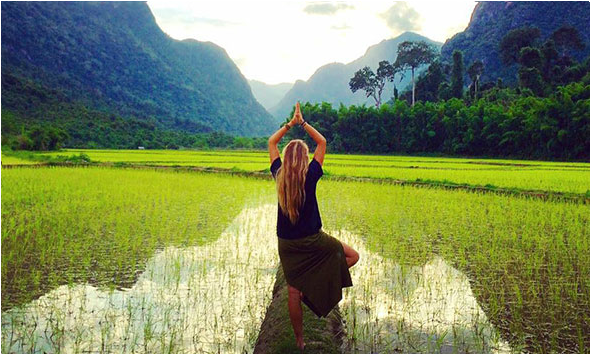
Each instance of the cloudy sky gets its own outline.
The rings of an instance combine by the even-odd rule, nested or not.
[[[271,84],[283,82],[293,82],[298,79],[307,80],[320,66],[333,62],[349,62],[363,55],[368,47],[386,39],[395,37],[405,31],[413,31],[440,42],[465,29],[476,2],[463,0],[449,1],[420,1],[398,2],[380,0],[348,1],[260,0],[239,1],[235,0],[196,0],[190,1],[156,0],[147,2],[163,32],[176,39],[193,38],[202,41],[211,41],[224,48],[247,79],[255,79]]]

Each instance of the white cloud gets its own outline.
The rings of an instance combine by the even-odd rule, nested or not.
[[[309,14],[324,15],[331,15],[341,10],[354,9],[354,6],[349,5],[342,3],[333,4],[333,3],[320,2],[318,3],[311,3],[306,6],[303,11]]]
[[[413,8],[408,6],[406,2],[398,2],[386,11],[379,16],[385,20],[387,25],[396,33],[407,31],[419,31],[421,28],[421,15]]]

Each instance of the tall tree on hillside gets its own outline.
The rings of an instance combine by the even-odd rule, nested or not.
[[[499,45],[499,49],[502,62],[506,65],[512,64],[518,61],[521,49],[525,47],[533,47],[540,34],[540,30],[536,27],[524,26],[510,31],[504,36]]]
[[[452,71],[451,86],[452,96],[458,98],[462,98],[463,94],[463,79],[464,73],[462,52],[457,50],[453,51],[453,66]]]
[[[478,97],[478,88],[480,77],[481,76],[483,72],[484,66],[483,62],[480,60],[475,60],[470,66],[467,71],[467,72],[470,77],[472,81],[472,84],[474,88],[474,99],[476,100]]]
[[[541,71],[543,67],[543,59],[540,49],[529,47],[525,47],[520,50],[519,63],[522,65],[518,72],[519,82],[520,86],[531,89],[535,94],[539,96],[543,95],[544,87],[545,86],[542,79]]]
[[[377,75],[367,66],[359,70],[355,73],[353,78],[350,79],[349,86],[353,93],[360,89],[366,91],[366,97],[372,97],[375,101],[376,108],[379,108],[381,104],[381,96],[386,83],[386,81],[393,81],[394,77],[397,72],[397,69],[387,61],[381,61],[377,71]]]
[[[392,64],[387,61],[380,61],[378,70],[377,71],[377,78],[383,78],[389,82],[393,83],[393,97],[396,101],[398,97],[398,92],[395,81],[396,74],[400,74],[402,81],[403,77],[403,72],[401,68],[396,66]]]
[[[365,91],[367,97],[373,97],[376,102],[376,106],[378,106],[379,99],[377,97],[377,81],[375,73],[371,69],[370,67],[366,66],[354,73],[354,77],[350,79],[349,85],[352,92],[354,93],[359,90]]]
[[[414,106],[415,100],[415,90],[416,86],[415,79],[415,70],[421,65],[431,63],[436,57],[436,51],[432,46],[423,41],[414,42],[412,41],[406,41],[398,44],[397,58],[393,66],[403,69],[411,69],[412,93],[412,106]]]
[[[559,48],[563,57],[567,55],[567,50],[572,49],[582,50],[584,47],[583,43],[576,28],[571,26],[565,25],[555,31],[551,36],[554,41],[557,48]]]

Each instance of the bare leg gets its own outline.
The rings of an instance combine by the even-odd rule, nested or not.
[[[289,314],[293,329],[296,340],[296,344],[299,349],[303,349],[305,345],[303,338],[303,313],[301,303],[301,297],[302,295],[300,291],[289,285],[288,286],[288,304]]]
[[[343,247],[346,259],[347,264],[349,268],[356,264],[358,262],[359,258],[359,253],[349,246],[341,241],[341,243]]]

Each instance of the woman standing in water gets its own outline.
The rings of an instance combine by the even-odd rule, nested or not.
[[[305,345],[303,338],[303,320],[301,300],[319,317],[325,317],[342,298],[342,288],[352,286],[351,276],[348,269],[359,260],[359,255],[355,250],[321,230],[322,225],[316,197],[317,182],[323,174],[322,166],[326,149],[326,140],[321,134],[303,119],[298,101],[292,120],[277,131],[269,138],[269,149],[271,165],[270,170],[276,182],[278,201],[277,233],[278,237],[278,248],[281,264],[288,286],[288,309],[298,348],[303,349]],[[286,132],[296,124],[300,124],[317,144],[312,161],[309,162],[309,149],[305,142],[299,139],[291,140],[283,150],[284,163],[282,163],[277,145]]]

